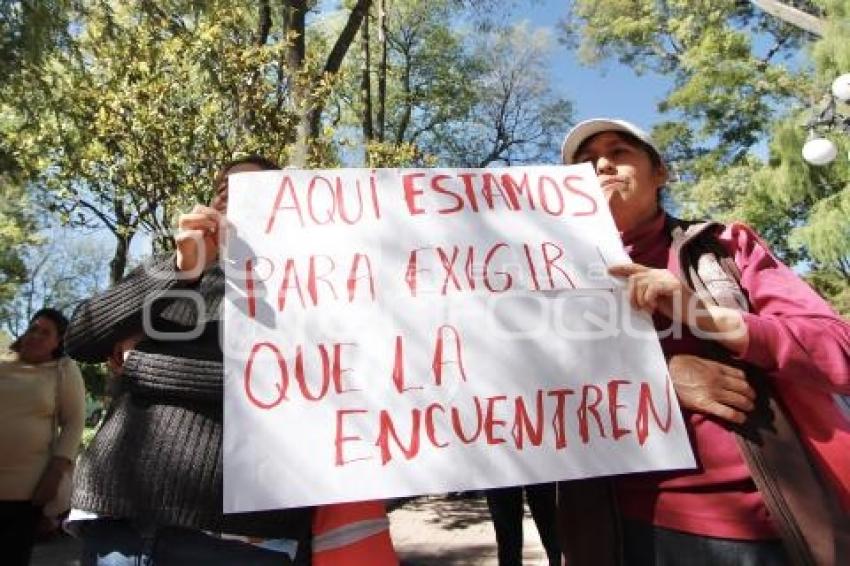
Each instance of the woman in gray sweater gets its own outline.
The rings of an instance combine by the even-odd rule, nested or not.
[[[84,564],[129,564],[152,559],[154,563],[255,564],[284,564],[295,555],[296,540],[308,540],[310,527],[310,510],[292,510],[223,515],[222,505],[223,356],[219,340],[225,277],[217,262],[219,222],[227,206],[227,174],[278,168],[263,158],[250,158],[228,164],[218,176],[215,197],[210,207],[197,206],[192,212],[181,216],[176,255],[144,263],[113,288],[86,301],[76,310],[66,337],[67,352],[79,362],[109,362],[113,369],[120,368],[119,388],[109,415],[81,460],[76,477],[72,519],[84,543]],[[309,549],[302,545],[300,556],[309,556]]]

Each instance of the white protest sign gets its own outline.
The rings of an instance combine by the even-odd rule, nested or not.
[[[281,171],[237,174],[230,178],[226,252],[224,494],[225,513],[434,493],[693,466],[693,457],[651,319],[626,307],[621,284],[607,275],[605,266],[628,262],[591,167],[583,166],[468,169]]]

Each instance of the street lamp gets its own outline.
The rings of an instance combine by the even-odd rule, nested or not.
[[[850,101],[850,72],[838,77],[832,82],[831,95],[828,103],[819,114],[811,119],[806,125],[809,131],[809,137],[802,149],[802,154],[805,161],[812,165],[819,166],[827,165],[835,160],[838,150],[834,142],[817,134],[817,129],[828,129],[833,128],[850,135],[850,117],[845,116],[836,111],[836,100],[846,103]]]
[[[850,102],[850,73],[847,73],[840,76],[835,79],[832,84],[831,90],[834,97],[837,98],[843,102]]]

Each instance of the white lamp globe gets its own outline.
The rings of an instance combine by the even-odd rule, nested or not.
[[[838,77],[833,81],[831,89],[834,96],[844,102],[850,102],[850,73],[846,73]]]
[[[825,138],[814,138],[806,142],[802,149],[802,155],[805,161],[812,165],[821,166],[831,163],[837,157],[837,147],[833,142]]]

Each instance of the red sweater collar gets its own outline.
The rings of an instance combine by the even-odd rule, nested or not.
[[[661,210],[649,221],[629,231],[620,233],[621,240],[627,253],[634,259],[638,256],[654,256],[658,252],[667,248],[669,237],[666,233],[666,214]]]

